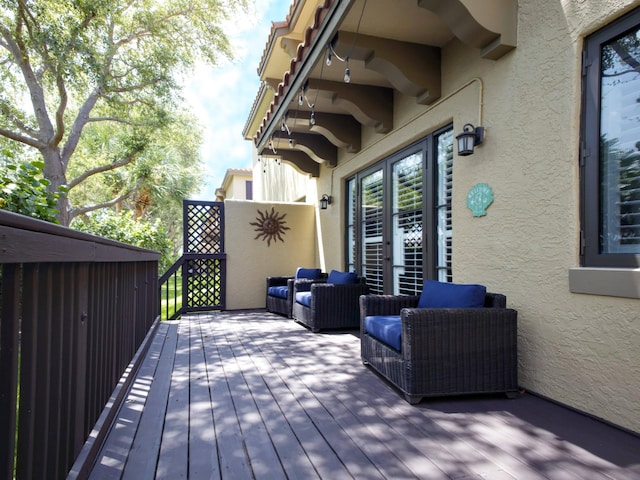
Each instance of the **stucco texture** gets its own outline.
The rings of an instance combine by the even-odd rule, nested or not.
[[[453,203],[453,281],[484,283],[489,290],[506,294],[509,306],[519,311],[519,378],[523,387],[640,433],[640,300],[570,293],[568,281],[568,269],[579,266],[580,191],[578,158],[581,91],[581,53],[583,37],[640,3],[636,1],[535,1],[519,1],[517,48],[496,61],[482,59],[476,50],[455,40],[442,49],[442,99],[426,108],[396,93],[394,100],[394,129],[385,136],[363,128],[363,149],[355,155],[341,151],[336,169],[322,169],[317,190],[334,192],[334,209],[320,216],[321,244],[332,245],[344,238],[344,183],[351,175],[452,121],[457,134],[468,121],[486,127],[486,139],[473,156],[454,158]],[[495,199],[484,217],[473,217],[465,202],[469,191],[477,182],[491,185]],[[344,248],[323,249],[321,261],[328,265],[340,265]]]
[[[273,202],[258,202],[226,200],[225,205],[225,248],[227,255],[227,277],[226,306],[228,310],[241,309],[265,308],[266,276],[292,276],[298,267],[318,267],[316,252],[315,208],[311,205]],[[279,219],[282,227],[281,240],[276,236],[269,241],[253,223],[273,213]]]

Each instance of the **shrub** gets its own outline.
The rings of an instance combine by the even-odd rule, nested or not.
[[[48,191],[49,181],[42,176],[42,170],[45,164],[41,161],[35,161],[14,163],[7,160],[0,174],[0,208],[6,210],[53,223],[59,223],[56,217],[58,213],[56,207],[60,193],[66,193],[66,188],[61,188],[59,193]]]
[[[161,273],[167,270],[173,262],[171,255],[171,245],[166,229],[158,219],[152,222],[141,220],[135,220],[131,211],[115,212],[111,210],[101,210],[88,215],[81,220],[75,219],[71,227],[84,232],[144,248],[160,252],[161,256],[159,267]]]

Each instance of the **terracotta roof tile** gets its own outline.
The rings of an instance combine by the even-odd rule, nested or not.
[[[315,12],[313,25],[309,26],[305,31],[304,37],[304,42],[298,45],[295,57],[291,59],[289,70],[283,74],[283,81],[279,84],[272,102],[254,138],[254,144],[257,145],[264,134],[266,128],[269,121],[281,99],[283,97],[296,74],[297,68],[302,62],[310,50],[310,48],[322,25],[330,8],[337,0],[324,0],[323,4],[317,7]],[[292,11],[298,0],[296,0],[289,11]]]
[[[290,5],[289,12],[285,20],[276,22],[272,21],[272,25],[269,37],[264,47],[262,56],[259,63],[258,70],[259,72],[261,70],[264,63],[267,59],[267,56],[269,52],[269,46],[275,42],[275,37],[277,36],[278,30],[285,29],[289,29],[292,15],[296,8],[299,3],[306,0],[293,0],[292,4]]]

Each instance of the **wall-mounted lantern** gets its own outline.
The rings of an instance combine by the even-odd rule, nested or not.
[[[458,147],[458,155],[463,156],[473,155],[474,151],[474,147],[483,143],[484,137],[484,127],[475,127],[470,123],[464,125],[462,132],[456,136]]]
[[[328,206],[332,203],[332,197],[329,195],[325,194],[324,193],[319,201],[320,209],[325,210],[326,210]]]

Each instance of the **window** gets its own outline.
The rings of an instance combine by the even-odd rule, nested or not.
[[[348,267],[366,277],[372,293],[385,294],[419,294],[425,277],[451,282],[451,249],[452,245],[451,202],[453,147],[453,130],[448,127],[400,151],[381,162],[360,172],[346,182],[347,205],[346,224],[346,255]]]
[[[608,26],[586,38],[583,56],[583,111],[581,139],[582,235],[582,267],[638,267],[640,263],[640,9],[636,9]]]

